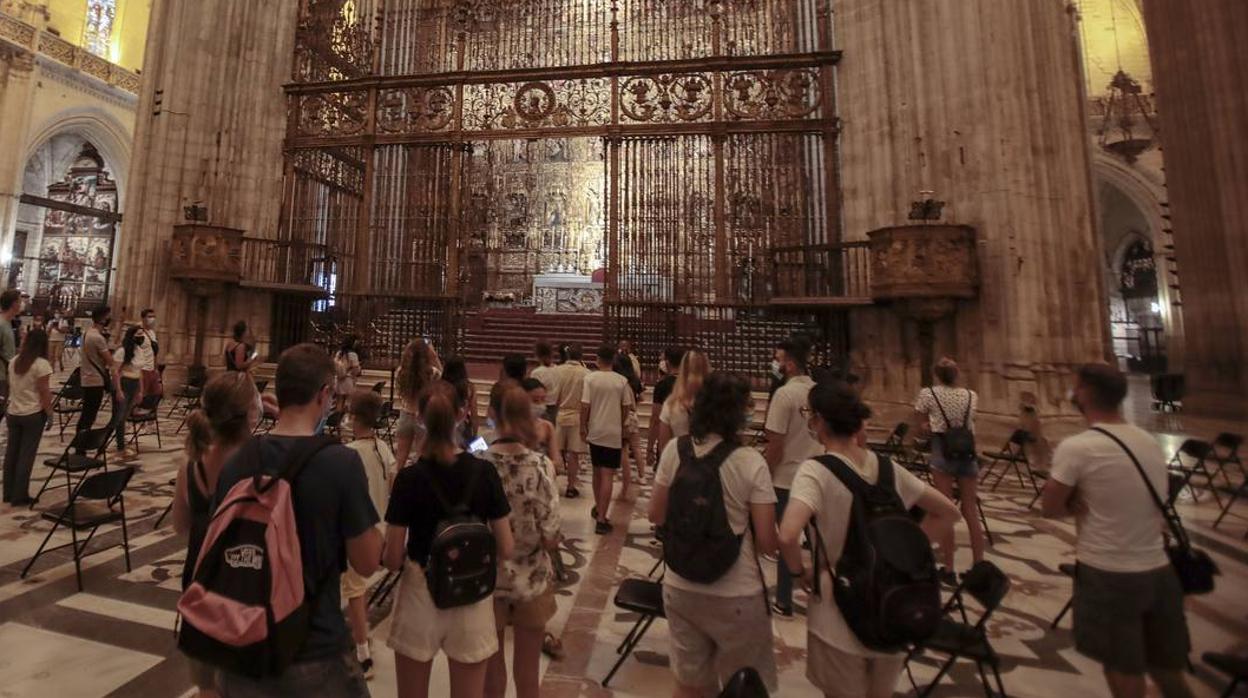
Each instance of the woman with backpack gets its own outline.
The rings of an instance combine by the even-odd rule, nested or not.
[[[809,427],[827,455],[802,462],[791,486],[790,498],[780,529],[781,563],[811,591],[808,609],[807,678],[829,698],[882,698],[892,695],[906,656],[904,649],[893,651],[867,648],[867,642],[847,621],[838,604],[830,571],[842,563],[851,533],[851,513],[856,498],[844,478],[857,478],[852,484],[872,488],[874,501],[881,497],[893,497],[892,515],[913,525],[907,510],[917,505],[925,514],[921,532],[915,531],[902,542],[923,547],[915,556],[931,556],[928,540],[945,541],[959,515],[956,505],[902,467],[895,467],[864,447],[865,430],[871,411],[852,388],[842,383],[819,383],[809,393]],[[923,589],[928,593],[930,617],[939,617],[940,597],[933,559]],[[814,567],[803,563],[801,543],[804,531],[811,522],[816,526],[813,545]]]
[[[929,461],[935,486],[946,498],[953,499],[956,486],[960,508],[968,529],[973,565],[984,558],[985,538],[977,510],[979,465],[974,443],[974,425],[978,402],[977,394],[970,389],[957,387],[959,367],[951,358],[944,357],[934,367],[935,385],[920,390],[914,405],[916,416],[931,435]],[[957,585],[957,576],[954,570],[955,537],[951,530],[948,539],[939,542],[942,548],[941,577],[946,584]]]
[[[497,422],[497,438],[483,456],[495,466],[509,500],[512,531],[515,541],[515,552],[503,561],[494,598],[499,650],[490,661],[487,673],[487,695],[493,698],[503,698],[507,687],[507,666],[503,651],[505,627],[510,624],[514,629],[514,651],[512,665],[517,698],[537,698],[539,694],[539,667],[546,625],[556,612],[554,576],[551,555],[557,552],[561,525],[558,496],[551,463],[545,453],[530,448],[537,436],[532,398],[520,385],[513,382],[508,384],[494,409]]]
[[[703,383],[713,369],[705,353],[696,349],[691,349],[685,353],[680,365],[675,385],[671,394],[662,404],[659,418],[658,453],[662,453],[666,445],[671,439],[686,436],[689,432],[690,413],[696,397]]]
[[[398,693],[401,698],[428,697],[431,662],[442,651],[449,661],[452,698],[481,698],[484,690],[487,660],[499,650],[492,595],[498,560],[510,560],[515,549],[509,519],[510,507],[495,466],[463,451],[456,439],[456,426],[462,407],[454,386],[437,380],[421,396],[418,406],[426,432],[417,463],[400,471],[395,478],[385,518],[387,524],[383,561],[387,568],[402,572],[388,643],[395,652]]]
[[[179,469],[175,487],[172,516],[175,531],[189,538],[182,578],[182,587],[184,591],[190,584],[211,516],[211,504],[217,485],[218,478],[227,462],[250,436],[262,415],[261,398],[251,377],[246,372],[229,372],[216,376],[204,386],[200,408],[190,414],[187,420],[188,433],[185,444],[187,458],[185,466]],[[189,658],[192,682],[198,689],[200,698],[214,698],[217,694],[213,666]]]
[[[663,582],[663,599],[671,636],[671,667],[677,683],[673,696],[681,698],[715,695],[737,670],[749,666],[758,671],[770,691],[777,690],[777,674],[765,584],[758,556],[776,552],[775,495],[768,467],[760,453],[739,443],[739,435],[753,407],[748,384],[739,376],[717,373],[707,377],[694,402],[690,420],[690,435],[670,442],[660,456],[649,508],[649,519],[660,528],[668,570]]]

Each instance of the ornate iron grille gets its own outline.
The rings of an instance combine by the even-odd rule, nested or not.
[[[532,274],[551,267],[589,272],[597,262],[603,265],[608,333],[639,342],[651,356],[673,340],[702,344],[754,375],[765,365],[752,355],[779,334],[804,329],[838,352],[843,347],[836,310],[783,311],[775,303],[778,269],[821,265],[813,251],[840,242],[833,72],[839,54],[832,49],[829,0],[302,0],[292,84],[288,85],[287,189],[281,237],[328,245],[327,287],[338,297],[328,318],[398,352],[411,333],[445,333],[434,340],[456,348],[460,304],[479,304],[483,291],[523,294]],[[784,288],[843,289],[834,269],[828,281]],[[391,321],[397,304],[410,306],[413,320]]]

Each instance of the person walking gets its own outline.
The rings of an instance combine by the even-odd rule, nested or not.
[[[465,502],[470,515],[487,523],[494,536],[498,560],[509,560],[514,553],[509,504],[495,466],[464,451],[456,439],[459,399],[453,386],[443,381],[433,384],[421,397],[419,407],[426,433],[418,461],[396,475],[386,515],[384,561],[388,570],[402,571],[388,643],[394,651],[399,698],[427,698],[433,660],[440,651],[448,658],[452,698],[480,698],[484,691],[487,662],[499,649],[492,595],[469,605],[440,609],[435,603],[425,576],[439,522],[460,514],[448,508],[452,502]]]
[[[119,401],[125,396],[117,395],[113,380],[114,362],[113,354],[109,351],[109,341],[104,333],[111,321],[111,309],[107,306],[99,306],[91,312],[92,325],[83,336],[81,381],[83,396],[81,411],[77,427],[78,432],[92,429],[107,390],[114,395],[115,400]]]
[[[960,506],[968,531],[973,563],[977,563],[984,558],[985,538],[977,510],[979,465],[974,447],[970,448],[970,455],[955,455],[949,451],[952,441],[950,435],[954,430],[963,429],[973,435],[979,396],[970,389],[958,387],[959,367],[952,359],[946,357],[939,360],[933,370],[935,384],[920,391],[914,404],[915,413],[931,435],[929,461],[935,487],[946,497],[953,500],[956,485]],[[951,533],[949,539],[942,542],[943,559],[940,571],[942,582],[956,587],[958,577],[954,569],[955,544]]]
[[[420,395],[434,379],[434,367],[430,361],[430,351],[424,340],[417,338],[408,343],[401,356],[396,378],[400,414],[395,429],[395,458],[400,468],[407,466],[410,454],[414,451],[419,452],[420,444],[423,439],[423,426],[419,418],[418,405]]]
[[[7,384],[10,390],[8,407],[5,419],[8,429],[3,468],[3,501],[15,507],[28,506],[34,502],[29,493],[29,483],[40,441],[45,427],[53,417],[50,380],[53,370],[46,358],[48,341],[46,333],[41,330],[31,330],[15,359],[7,367]]]
[[[853,491],[827,466],[814,459],[803,461],[792,479],[789,502],[780,526],[781,567],[793,578],[801,579],[808,592],[807,678],[829,698],[884,698],[892,696],[905,661],[905,653],[884,653],[867,649],[850,628],[833,594],[835,583],[828,570],[835,568],[845,550],[855,504]],[[808,392],[806,427],[817,436],[819,455],[833,456],[869,485],[875,486],[888,477],[894,486],[899,511],[916,507],[924,513],[922,528],[930,540],[945,541],[960,513],[953,503],[905,469],[896,466],[864,447],[871,411],[852,387],[839,382],[814,385]],[[805,564],[801,547],[804,533],[812,519],[819,534],[812,544],[823,546],[815,551],[824,561],[817,570]],[[814,594],[816,574],[822,594]]]
[[[1071,400],[1090,428],[1061,442],[1053,454],[1049,478],[1042,495],[1042,514],[1049,518],[1076,518],[1076,573],[1072,606],[1075,650],[1101,664],[1112,695],[1116,698],[1142,698],[1147,694],[1146,675],[1152,678],[1165,698],[1186,698],[1192,695],[1184,677],[1191,645],[1184,609],[1183,590],[1166,554],[1162,532],[1167,524],[1157,496],[1168,492],[1167,459],[1153,435],[1125,421],[1121,406],[1127,394],[1127,380],[1120,370],[1105,364],[1088,364],[1078,369]]]
[[[777,672],[766,588],[758,556],[777,552],[775,494],[767,464],[758,452],[741,444],[739,435],[753,406],[748,384],[740,377],[724,374],[709,375],[695,399],[690,419],[690,434],[671,441],[661,454],[649,507],[649,520],[664,530],[665,560],[670,552],[681,559],[671,559],[663,583],[663,601],[671,635],[671,668],[677,683],[673,697],[692,698],[717,695],[733,673],[746,666],[757,670],[770,691],[777,691]],[[715,569],[707,569],[712,546],[699,525],[684,525],[701,491],[685,483],[699,482],[698,468],[716,471],[728,528],[722,537],[732,539],[739,548],[736,555],[725,555]],[[707,575],[698,581],[682,577],[681,570]]]
[[[769,405],[765,426],[767,442],[764,455],[771,470],[777,498],[777,517],[782,519],[788,501],[791,484],[800,464],[821,452],[820,447],[811,434],[805,414],[809,405],[808,397],[815,383],[808,373],[809,344],[804,338],[796,337],[777,344],[773,356],[773,375],[783,376],[785,382],[775,392]],[[774,610],[780,617],[791,617],[793,613],[793,578],[783,564],[778,565]]]
[[[546,340],[538,341],[535,347],[535,354],[539,365],[531,371],[530,376],[542,382],[545,389],[547,413],[546,417],[552,425],[557,421],[558,406],[554,398],[557,368],[554,364],[554,357],[552,347]]]
[[[64,350],[68,329],[68,322],[63,316],[62,311],[56,310],[48,325],[49,349],[48,358],[55,372],[64,370]]]
[[[512,515],[510,519],[514,543],[513,555],[503,559],[494,598],[499,650],[489,661],[486,680],[486,696],[503,698],[507,687],[507,666],[503,650],[505,629],[512,625],[514,633],[512,669],[517,698],[539,698],[540,661],[546,625],[555,614],[554,573],[551,556],[557,554],[561,524],[557,489],[553,477],[553,466],[543,452],[532,448],[539,418],[535,417],[533,399],[519,386],[511,383],[504,391],[495,410],[498,426],[498,437],[482,457],[494,465],[507,496]]]
[[[670,395],[662,402],[659,417],[660,426],[658,436],[660,453],[672,439],[688,435],[690,428],[690,414],[697,396],[706,378],[710,375],[712,368],[707,356],[699,350],[694,349],[686,352],[679,366],[679,372]]]
[[[177,474],[172,513],[173,529],[180,535],[186,536],[188,542],[181,580],[183,592],[189,587],[211,517],[211,502],[224,465],[250,437],[262,414],[260,396],[253,382],[244,372],[220,373],[204,386],[199,408],[187,416],[186,461]],[[188,656],[192,683],[198,690],[198,698],[215,698],[220,695],[216,688],[215,667]]]
[[[656,470],[664,442],[660,443],[662,409],[674,389],[679,371],[685,352],[684,348],[676,347],[668,347],[660,360],[658,368],[661,376],[654,386],[652,398],[652,408],[647,429],[648,458]]]
[[[113,404],[113,414],[110,426],[114,431],[118,454],[124,457],[131,457],[138,454],[126,451],[126,422],[133,409],[143,398],[142,387],[142,372],[138,363],[138,354],[140,346],[145,344],[145,337],[139,333],[139,328],[131,327],[126,330],[121,347],[114,353],[114,363],[116,367],[113,378],[114,399]]]
[[[593,472],[593,487],[595,504],[590,514],[595,520],[595,533],[601,535],[609,534],[614,529],[608,517],[614,480],[614,473],[620,469],[623,443],[629,413],[634,407],[633,393],[626,378],[613,370],[613,362],[617,351],[608,344],[604,344],[598,350],[598,368],[584,377],[581,399],[580,431],[582,439],[589,447]]]
[[[562,468],[562,460],[561,455],[555,445],[555,428],[552,422],[547,419],[546,400],[546,387],[541,381],[531,376],[522,382],[521,386],[529,396],[532,403],[531,409],[534,420],[534,442],[531,447],[548,456],[552,467],[551,475],[552,479]]]
[[[362,367],[358,350],[358,337],[351,335],[344,339],[334,358],[336,376],[335,391],[335,410],[341,413],[347,409],[347,402],[355,389],[355,382],[362,373]]]
[[[625,354],[617,354],[612,365],[613,371],[627,379],[633,398],[633,406],[625,419],[621,465],[621,475],[622,487],[620,499],[627,502],[630,498],[630,489],[633,479],[630,473],[630,462],[636,474],[636,481],[640,487],[644,480],[645,467],[644,454],[640,447],[640,427],[636,407],[640,402],[644,389],[638,374],[634,372],[634,365]]]
[[[558,407],[556,422],[555,445],[563,456],[567,478],[565,497],[570,499],[579,497],[580,458],[589,452],[583,437],[581,404],[584,381],[589,371],[582,362],[582,348],[578,343],[565,346],[566,359],[555,372],[554,400]]]

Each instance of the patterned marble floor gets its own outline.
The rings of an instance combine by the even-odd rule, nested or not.
[[[137,472],[127,494],[132,570],[128,573],[119,547],[88,558],[84,565],[85,592],[77,592],[72,561],[64,552],[43,557],[24,581],[18,574],[49,528],[37,510],[0,508],[0,656],[0,696],[53,695],[64,698],[113,696],[176,697],[191,693],[185,662],[175,650],[172,630],[184,544],[165,523],[159,530],[152,527],[173,493],[169,483],[180,461],[180,445],[172,422],[162,424],[164,448],[145,438]],[[613,609],[611,596],[620,579],[647,574],[658,552],[643,514],[646,492],[643,488],[635,502],[617,502],[612,517],[622,523],[611,537],[592,536],[586,498],[563,502],[566,542],[563,554],[572,578],[558,593],[559,611],[550,628],[563,638],[568,657],[543,664],[543,696],[665,696],[670,690],[665,623],[656,623],[606,690],[599,683],[616,659],[615,649],[636,618]],[[984,501],[995,542],[988,555],[1012,577],[1012,590],[989,628],[994,646],[1003,657],[1004,681],[1011,696],[1090,698],[1109,695],[1096,667],[1073,651],[1068,619],[1055,631],[1048,624],[1070,595],[1070,582],[1056,570],[1059,563],[1072,559],[1073,527],[1044,520],[1026,507],[1030,494],[1008,479]],[[1204,650],[1248,652],[1248,546],[1244,539],[1248,502],[1216,531],[1209,526],[1216,511],[1206,497],[1198,504],[1185,502],[1182,509],[1196,540],[1214,556],[1224,573],[1214,594],[1188,600],[1188,618],[1195,644],[1196,673],[1191,680],[1197,696],[1217,696],[1224,682],[1197,660]],[[805,627],[800,607],[796,619],[773,621],[782,683],[780,696],[801,698],[818,694],[804,679]],[[384,646],[389,622],[383,608],[374,614],[378,672],[371,685],[374,696],[395,696],[392,653]],[[982,694],[974,666],[960,663],[934,695],[971,696]],[[39,460],[57,455],[65,445],[53,431],[43,441]],[[935,673],[931,660],[917,661],[914,672],[922,685]],[[433,695],[448,695],[445,672],[435,669]],[[92,547],[120,541],[120,531],[98,535]],[[969,553],[961,551],[958,568],[969,566]],[[38,483],[47,472],[39,465],[34,476]],[[763,565],[770,580],[775,565]],[[39,506],[55,504],[55,493]],[[910,690],[904,678],[898,690]]]

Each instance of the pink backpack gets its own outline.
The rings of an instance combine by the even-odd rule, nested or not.
[[[237,456],[241,467],[256,474],[236,483],[215,509],[196,561],[192,580],[176,605],[182,621],[178,637],[179,648],[189,656],[226,671],[258,678],[279,675],[294,659],[308,636],[314,596],[306,588],[293,501],[293,485],[304,466],[322,449],[339,441],[324,436],[302,439],[291,448],[284,470],[276,477],[261,473],[262,440],[256,439],[244,446]]]

